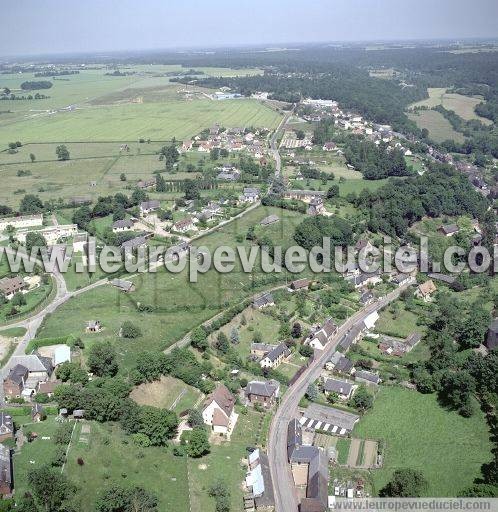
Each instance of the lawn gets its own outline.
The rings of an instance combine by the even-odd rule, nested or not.
[[[116,425],[91,422],[79,423],[76,429],[64,473],[79,486],[75,498],[78,509],[84,512],[92,512],[95,508],[94,501],[99,492],[115,483],[126,487],[140,486],[154,493],[159,499],[159,510],[174,510],[180,512],[189,512],[186,459],[174,457],[170,449],[158,447],[140,448],[133,445],[130,439]],[[81,434],[82,425],[90,425],[90,434]],[[78,457],[84,461],[83,466],[77,463]],[[86,438],[88,442],[81,442],[80,437]]]
[[[415,113],[409,113],[408,117],[415,122],[420,129],[426,128],[429,132],[430,137],[437,142],[442,142],[446,140],[453,140],[458,143],[463,143],[465,139],[462,133],[455,131],[448,120],[439,112],[431,110],[428,110]]]
[[[390,308],[386,308],[381,311],[380,316],[375,328],[375,332],[386,334],[397,337],[405,338],[415,332],[423,333],[426,327],[417,324],[418,317],[416,314],[406,310],[402,301],[398,301],[399,309],[394,315],[390,310]]]
[[[471,485],[474,479],[480,476],[480,466],[491,458],[490,449],[489,432],[482,412],[478,409],[472,418],[464,418],[439,406],[435,395],[424,395],[414,391],[396,387],[382,387],[376,398],[373,409],[365,415],[356,426],[353,433],[355,437],[383,440],[386,442],[384,467],[372,472],[374,480],[376,494],[386,484],[396,469],[410,467],[422,471],[429,484],[428,496],[456,496],[458,492]]]

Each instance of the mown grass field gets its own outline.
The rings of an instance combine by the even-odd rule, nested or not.
[[[431,138],[437,142],[442,142],[446,140],[453,140],[459,143],[464,142],[464,137],[462,133],[455,131],[447,119],[437,111],[428,110],[426,111],[422,111],[415,113],[408,113],[408,117],[416,123],[418,127],[422,129],[426,128],[429,132]]]
[[[471,418],[464,418],[439,406],[435,395],[424,395],[414,391],[396,387],[382,387],[376,398],[373,409],[362,417],[353,432],[354,436],[386,441],[384,466],[378,470],[372,471],[376,494],[390,479],[394,470],[408,467],[421,470],[430,485],[426,496],[456,496],[461,491],[472,484],[474,479],[479,477],[481,464],[491,459],[489,433],[482,411],[477,410]]]
[[[410,105],[410,109],[419,106],[425,106],[430,108],[441,105],[447,110],[451,110],[464,119],[469,120],[475,119],[479,120],[485,124],[491,124],[492,122],[485,118],[478,116],[475,112],[475,106],[482,102],[482,98],[467,96],[455,93],[448,93],[446,88],[428,88],[429,98]]]

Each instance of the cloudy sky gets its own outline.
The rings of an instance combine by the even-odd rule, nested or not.
[[[7,55],[171,48],[180,47],[205,47],[253,44],[281,44],[287,42],[301,42],[410,39],[485,38],[498,37],[498,0],[367,0],[182,0],[177,3],[173,0],[15,0],[2,10],[2,29],[0,33],[0,55]]]

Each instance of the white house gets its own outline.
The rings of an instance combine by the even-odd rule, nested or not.
[[[205,424],[211,426],[213,432],[222,435],[228,435],[232,432],[237,420],[237,415],[234,410],[235,398],[228,389],[224,385],[220,385],[213,391],[204,404],[202,411],[203,420]]]

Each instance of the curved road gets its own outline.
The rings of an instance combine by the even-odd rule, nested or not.
[[[286,391],[274,416],[270,428],[268,446],[268,454],[274,490],[276,512],[298,512],[298,500],[290,467],[287,458],[287,431],[289,422],[296,417],[300,400],[305,395],[308,385],[318,379],[323,368],[335,351],[340,340],[354,325],[362,322],[371,313],[385,306],[397,298],[408,285],[404,285],[391,292],[385,297],[367,306],[353,315],[339,328],[337,333],[324,350],[310,365],[293,385]]]

